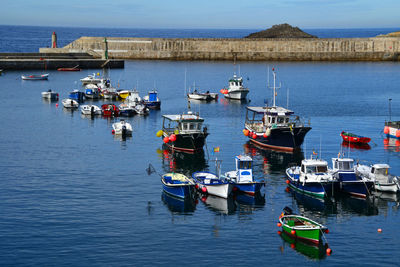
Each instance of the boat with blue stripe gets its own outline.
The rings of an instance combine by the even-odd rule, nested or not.
[[[167,173],[163,175],[162,174],[161,180],[163,187],[164,192],[175,197],[184,199],[185,198],[190,197],[193,193],[195,184],[193,180],[182,174],[178,173]]]
[[[235,157],[236,169],[235,171],[225,172],[225,176],[233,185],[236,190],[243,192],[250,195],[254,195],[262,189],[260,188],[266,184],[263,180],[255,180],[253,176],[253,172],[252,168],[253,164],[253,160],[250,156],[244,155],[240,155]]]
[[[295,166],[289,167],[286,171],[287,179],[288,177],[287,183],[291,188],[301,193],[316,197],[323,199],[331,195],[333,191],[334,185],[334,179],[331,173],[328,172],[327,162],[323,160],[310,158],[301,161],[301,166]]]
[[[216,174],[209,172],[202,171],[204,172],[196,172],[192,174],[192,178],[196,183],[196,187],[201,193],[208,194],[216,196],[223,198],[229,198],[227,197],[231,194],[232,188],[233,188],[231,182],[226,179],[222,177],[218,177]]]
[[[85,93],[78,90],[74,90],[69,93],[69,98],[72,99],[73,99],[79,102],[80,103],[84,101],[85,97]]]
[[[159,93],[155,90],[151,91],[149,91],[148,95],[144,96],[143,99],[145,106],[150,109],[155,109],[159,110],[161,105],[161,102],[157,94]]]

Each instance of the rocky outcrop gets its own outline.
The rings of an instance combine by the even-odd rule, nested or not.
[[[317,38],[317,37],[310,34],[306,33],[298,28],[299,27],[293,27],[286,23],[284,24],[274,25],[269,29],[254,33],[250,34],[244,38]]]
[[[386,34],[379,35],[376,37],[400,37],[400,31],[396,31],[398,32],[394,32]]]

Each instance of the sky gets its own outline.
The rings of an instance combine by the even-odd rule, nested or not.
[[[264,29],[276,24],[286,23],[302,28],[392,28],[400,26],[400,0],[268,0],[144,0],[140,1],[132,0],[96,0],[69,0],[65,1],[53,0],[28,1],[24,0],[1,0],[0,17],[0,25],[60,26],[134,28],[175,28],[190,29],[194,28],[213,29]]]

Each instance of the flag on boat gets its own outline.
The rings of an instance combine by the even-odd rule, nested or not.
[[[219,147],[215,147],[213,150],[214,154],[216,152],[218,152],[220,151],[220,147],[218,146]]]
[[[318,153],[313,150],[313,155],[318,155]]]

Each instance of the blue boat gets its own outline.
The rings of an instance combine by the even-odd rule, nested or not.
[[[332,166],[333,166],[332,170],[333,177],[337,182],[339,186],[339,190],[343,192],[351,195],[356,197],[365,198],[370,194],[371,190],[373,190],[374,182],[372,181],[356,175],[354,167],[354,160],[350,158],[343,158],[339,157],[337,158],[332,158]]]
[[[157,95],[158,93],[157,91],[153,90],[154,91],[149,91],[148,95],[143,97],[143,100],[146,107],[150,109],[160,109],[161,103],[161,102]]]
[[[292,166],[286,170],[287,179],[288,177],[287,183],[291,188],[301,193],[320,198],[324,199],[332,194],[334,185],[334,180],[331,173],[328,172],[327,162],[323,160],[319,159],[312,159],[306,159],[301,161],[301,166]]]
[[[189,197],[193,194],[195,184],[193,180],[180,173],[168,173],[163,175],[162,174],[161,180],[163,184],[163,190],[168,194],[178,198],[184,198]]]
[[[97,99],[101,96],[100,95],[98,88],[95,86],[90,86],[85,89],[85,98],[92,99]]]
[[[82,92],[78,90],[75,90],[69,93],[69,98],[72,99],[73,99],[79,102],[83,102],[85,98],[85,94]]]
[[[256,181],[253,176],[252,171],[253,160],[250,156],[244,155],[240,155],[235,157],[236,169],[235,171],[225,172],[225,176],[233,185],[236,190],[243,192],[250,195],[254,195],[258,192],[260,192],[262,186],[265,185],[265,182],[261,180]]]

